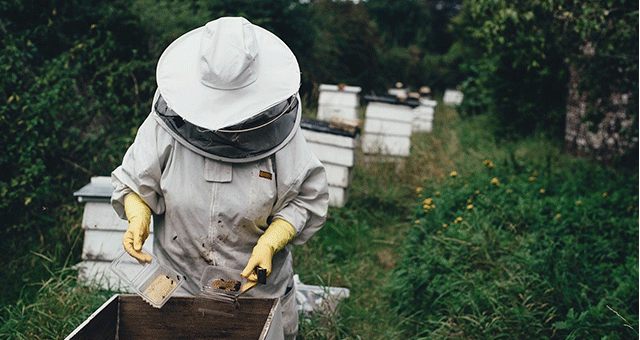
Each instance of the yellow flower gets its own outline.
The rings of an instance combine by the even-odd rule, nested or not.
[[[433,198],[428,198],[424,200],[423,203],[423,204],[427,205],[431,205],[433,200],[431,199]]]
[[[445,223],[443,223],[442,226],[443,228],[447,228],[448,225]]]
[[[467,201],[467,203],[471,203],[472,201],[472,200],[470,197]]]
[[[417,187],[415,190],[417,194],[420,194],[422,192],[423,188],[421,187]]]
[[[577,200],[579,201],[576,201],[576,205],[581,206],[582,204],[581,200]]]
[[[492,178],[491,183],[496,186],[500,186],[498,185],[500,184],[498,179],[496,178]]]
[[[470,205],[467,205],[467,209],[469,210],[473,210],[474,206],[472,204],[468,204]]]
[[[561,213],[560,215],[559,213],[555,215],[556,220],[557,219],[561,218]]]
[[[494,166],[493,162],[489,160],[485,160],[484,162],[483,160],[483,165],[487,166],[489,168],[493,168]]]
[[[480,193],[480,191],[479,190],[475,190],[474,193],[475,195],[479,195]]]
[[[605,192],[603,194],[602,192],[602,197],[605,198],[609,195],[607,194],[609,193]]]
[[[454,178],[458,176],[458,175],[457,171],[452,171],[449,175]]]
[[[462,222],[462,217],[457,217],[454,221],[455,224]]]
[[[420,220],[418,219],[413,222],[416,224],[420,224]]]
[[[544,194],[545,193],[545,189],[540,189],[539,192],[540,194]]]
[[[532,182],[537,178],[533,176],[531,176],[531,178],[530,176],[528,180],[531,182]]]

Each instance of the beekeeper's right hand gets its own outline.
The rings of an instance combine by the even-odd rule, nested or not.
[[[127,219],[129,222],[129,227],[125,233],[122,240],[125,251],[133,257],[142,262],[150,262],[152,259],[150,255],[142,253],[142,247],[150,232],[149,228],[151,219],[151,211],[147,204],[142,200],[140,196],[135,193],[129,193],[124,200],[124,208]]]

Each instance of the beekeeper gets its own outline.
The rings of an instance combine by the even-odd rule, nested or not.
[[[298,325],[290,244],[302,244],[321,228],[326,218],[328,203],[327,180],[324,168],[309,150],[300,130],[301,106],[299,95],[300,71],[295,55],[277,36],[241,17],[223,17],[178,37],[161,55],[157,67],[157,89],[150,114],[139,128],[135,140],[124,156],[122,163],[112,174],[113,192],[112,203],[118,214],[130,222],[123,239],[124,249],[143,262],[151,259],[140,251],[149,233],[150,217],[154,218],[153,251],[160,262],[187,276],[182,293],[196,295],[200,293],[199,281],[206,266],[217,265],[234,269],[253,282],[257,280],[254,269],[259,266],[267,270],[268,282],[247,292],[248,296],[280,298],[283,314],[284,331],[287,338],[294,338]]]

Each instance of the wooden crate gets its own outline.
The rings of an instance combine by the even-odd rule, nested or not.
[[[333,206],[343,206],[348,197],[348,188],[351,178],[352,168],[355,163],[355,157],[359,142],[359,131],[348,132],[331,128],[328,122],[321,121],[308,118],[304,118],[301,124],[302,130],[310,150],[320,161],[326,169],[329,188],[329,204]]]
[[[113,190],[110,177],[106,176],[93,177],[89,183],[74,193],[80,202],[85,204],[83,213],[82,226],[84,233],[82,260],[78,265],[80,283],[96,285],[105,288],[118,289],[131,292],[130,288],[121,281],[118,276],[109,269],[109,265],[123,250],[122,237],[128,226],[128,222],[119,217],[111,205],[110,200]],[[153,250],[153,221],[150,227],[151,232],[145,244],[145,248],[150,254]]]
[[[320,120],[328,121],[334,118],[353,120],[357,120],[357,110],[359,106],[359,100],[358,95],[361,90],[361,87],[339,85],[321,84],[319,88],[318,108],[317,117]]]
[[[171,297],[161,309],[153,308],[136,295],[117,294],[107,301],[86,320],[71,333],[64,340],[101,340],[130,339],[143,340],[170,339],[175,340],[186,339],[275,340],[284,339],[281,311],[278,299],[246,298],[240,298],[237,314],[232,317],[199,312],[195,307],[197,298],[191,297]]]

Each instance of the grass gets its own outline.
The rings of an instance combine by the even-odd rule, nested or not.
[[[485,117],[461,119],[453,108],[439,105],[436,110],[433,132],[413,135],[411,155],[400,166],[378,159],[357,162],[350,187],[350,197],[344,208],[331,207],[326,225],[303,246],[293,247],[294,267],[303,283],[350,288],[350,297],[342,301],[336,314],[302,320],[298,339],[414,339],[429,338],[488,339],[511,338],[514,333],[530,338],[589,338],[583,331],[600,320],[617,334],[637,336],[637,309],[620,308],[618,301],[629,302],[623,290],[637,288],[630,278],[637,277],[637,249],[624,265],[611,260],[615,254],[596,254],[593,260],[604,259],[611,265],[602,268],[607,276],[587,287],[567,283],[570,277],[573,254],[590,255],[566,238],[561,246],[553,242],[566,236],[560,232],[578,226],[595,227],[592,217],[606,219],[611,223],[629,223],[615,217],[621,207],[606,205],[598,210],[600,215],[577,209],[576,201],[581,200],[583,208],[599,204],[603,192],[592,193],[574,183],[606,182],[611,184],[607,192],[611,196],[620,195],[613,184],[625,185],[621,174],[602,175],[586,162],[572,160],[562,155],[560,148],[541,138],[531,138],[514,144],[494,141]],[[2,309],[0,339],[62,339],[104,301],[111,293],[77,285],[73,271],[63,264],[62,269],[50,271],[32,283],[34,293],[22,296]],[[520,198],[500,199],[485,192],[475,196],[475,190],[486,190],[495,175],[488,170],[485,160],[494,160],[496,168],[519,169],[518,181],[505,174],[498,179],[504,190],[510,185]],[[35,263],[41,268],[56,267],[63,261],[28,253],[18,263]],[[543,255],[566,259],[551,272],[558,274],[555,281],[545,276]],[[437,191],[450,198],[439,202],[434,214],[426,214],[424,199]],[[530,228],[552,222],[555,234],[529,233]],[[80,215],[69,214],[66,230],[72,236]],[[636,204],[626,215],[637,221],[637,193],[627,200]],[[598,284],[619,281],[618,289],[598,289]],[[543,187],[548,201],[533,199]],[[536,173],[535,192],[529,180],[534,169]],[[637,188],[637,176],[626,184]],[[603,241],[591,233],[590,243]],[[567,174],[576,175],[576,181],[566,181]],[[466,224],[453,222],[460,214]],[[417,261],[423,266],[413,267],[406,264]],[[637,228],[629,233],[637,240]],[[535,248],[536,244],[556,246]],[[590,304],[597,307],[585,313]],[[591,262],[579,262],[582,268]],[[454,170],[459,177],[449,177]],[[599,294],[609,300],[596,299]],[[565,218],[554,219],[559,214]]]

